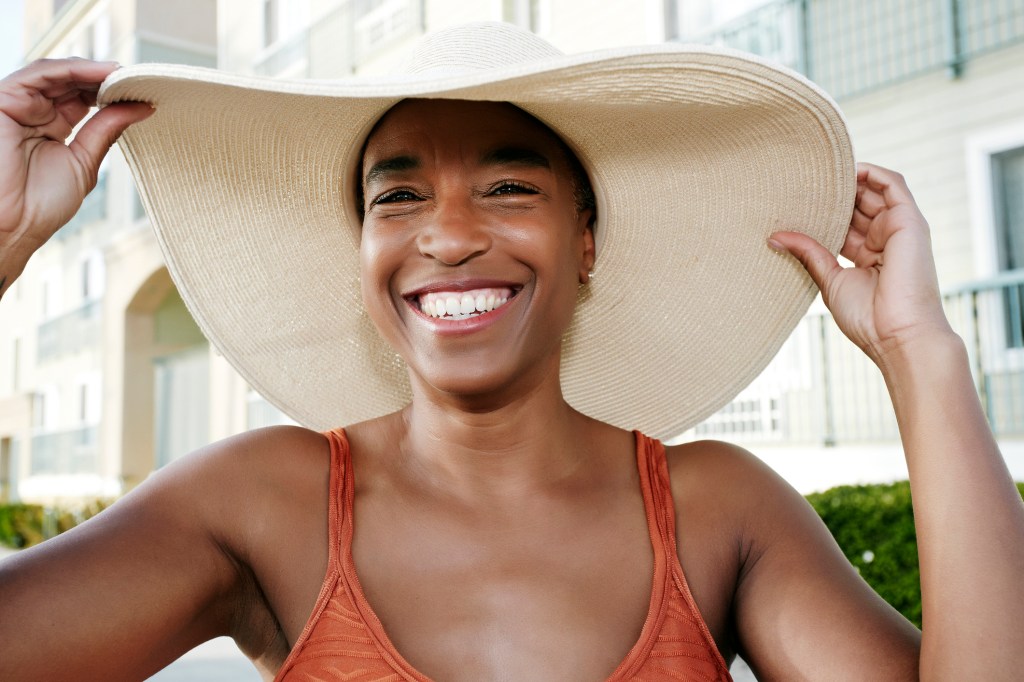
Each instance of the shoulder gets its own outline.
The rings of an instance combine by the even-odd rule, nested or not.
[[[281,661],[305,624],[328,567],[328,518],[331,451],[329,440],[323,434],[295,426],[278,426],[250,431],[212,444],[169,466],[166,475],[178,501],[203,525],[197,532],[209,535],[238,574],[238,585],[229,598],[235,612],[233,635],[240,647],[254,659],[264,659],[271,669]]]
[[[879,670],[878,678],[903,679],[914,676],[920,634],[880,598],[858,576],[808,502],[784,480],[752,454],[737,446],[706,440],[667,448],[680,543],[680,558],[702,614],[706,604],[711,616],[708,623],[719,642],[723,626],[740,654],[766,679],[806,679],[808,671],[816,670],[815,678],[848,679],[851,671]],[[725,623],[713,620],[727,610]],[[820,657],[821,650],[831,651],[827,661]],[[688,556],[698,548],[703,556]]]
[[[743,520],[742,527],[737,526],[737,530],[750,529],[746,517],[750,515],[762,517],[765,510],[791,507],[811,511],[802,496],[773,470],[753,454],[741,447],[720,441],[704,440],[665,447],[673,495],[677,508],[698,504],[705,514],[711,511],[732,517],[737,524]]]
[[[329,471],[328,446],[323,436],[298,429],[273,429],[246,434],[222,441],[163,467],[109,509],[71,531],[4,562],[0,569],[0,599],[11,622],[0,623],[0,635],[25,643],[4,664],[32,672],[32,679],[52,679],[74,668],[82,679],[108,679],[115,675],[144,678],[194,645],[219,634],[232,634],[255,658],[279,647],[278,624],[290,613],[293,621],[308,615],[310,590],[315,596],[326,560],[324,521]],[[284,591],[269,595],[264,578],[282,572],[283,560],[273,564],[274,550],[292,538],[309,545],[300,565],[309,573],[297,598]],[[66,656],[54,657],[36,645],[42,641],[73,641],[82,644]]]
[[[330,443],[323,434],[295,426],[275,426],[243,433],[209,445],[167,468],[168,484],[180,490],[201,507],[206,525],[228,551],[245,564],[257,563],[264,545],[275,542],[297,525],[319,527],[326,514],[330,465]]]
[[[693,532],[691,519],[701,519],[701,532],[713,533],[716,544],[727,543],[737,559],[737,586],[741,583],[752,567],[767,554],[787,552],[799,543],[811,543],[830,555],[836,555],[837,549],[829,533],[806,499],[765,463],[744,448],[720,441],[698,441],[665,448],[679,528]]]

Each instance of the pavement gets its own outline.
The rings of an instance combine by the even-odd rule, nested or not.
[[[254,666],[238,649],[233,640],[227,637],[220,637],[198,646],[150,678],[150,682],[260,682],[261,677]]]

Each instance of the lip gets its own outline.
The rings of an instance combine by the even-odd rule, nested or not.
[[[504,316],[515,301],[524,285],[505,280],[483,279],[458,279],[431,283],[402,294],[408,308],[415,314],[416,318],[426,324],[434,333],[444,336],[456,336],[474,333],[490,327]],[[501,307],[464,319],[448,319],[431,317],[421,310],[416,299],[421,295],[446,291],[457,292],[487,288],[507,288],[513,291],[512,297]]]
[[[425,294],[434,293],[445,291],[462,292],[476,289],[495,288],[507,288],[513,290],[513,295],[517,294],[524,287],[521,283],[495,279],[465,278],[432,282],[402,293],[401,296],[407,300],[411,300]]]

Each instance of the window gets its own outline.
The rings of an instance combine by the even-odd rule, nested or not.
[[[263,46],[268,47],[280,41],[286,40],[308,26],[309,22],[309,0],[263,0]]]
[[[1024,271],[1024,146],[991,155],[993,210],[997,267],[999,272]],[[1003,303],[1005,320],[1005,341],[1008,348],[1024,348],[1024,284],[1010,284],[1004,291]]]
[[[111,48],[111,23],[109,14],[104,13],[98,16],[91,28],[93,51],[94,58],[100,60],[106,59],[110,56]]]
[[[507,22],[519,25],[535,33],[543,34],[547,32],[548,9],[546,0],[502,0],[502,19]]]
[[[21,341],[20,337],[15,337],[12,341],[12,354],[13,364],[11,369],[12,373],[11,387],[12,393],[16,393],[20,387],[20,361]]]
[[[744,14],[768,3],[769,0],[693,0],[689,1],[679,0],[666,0],[664,6],[665,30],[666,40],[675,40],[684,39],[688,36],[700,35],[719,28]]]
[[[99,373],[87,373],[80,377],[78,383],[78,410],[76,416],[79,423],[84,426],[97,424],[100,420],[101,412],[101,382]]]
[[[42,432],[52,431],[56,428],[59,417],[59,395],[55,386],[44,386],[37,391],[33,398],[32,426],[36,430]]]
[[[81,259],[79,282],[81,299],[85,304],[101,297],[104,289],[104,265],[102,254],[98,251],[90,251]]]
[[[998,264],[1001,271],[1024,269],[1024,147],[992,155],[993,192]]]
[[[61,312],[62,300],[62,285],[61,270],[58,268],[51,268],[44,273],[41,277],[41,316],[43,320],[48,320],[54,318]]]

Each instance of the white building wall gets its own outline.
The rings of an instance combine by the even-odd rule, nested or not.
[[[858,158],[897,169],[905,175],[931,227],[941,285],[948,286],[994,274],[994,269],[983,264],[991,261],[991,255],[978,251],[993,246],[982,238],[985,228],[992,230],[992,225],[976,225],[971,207],[991,197],[970,196],[974,178],[970,177],[969,154],[972,141],[1004,133],[1008,144],[1024,145],[1024,43],[971,59],[960,79],[951,79],[943,70],[841,103],[850,127]]]

